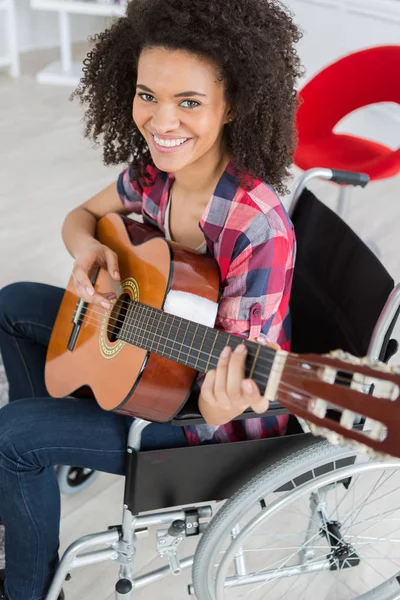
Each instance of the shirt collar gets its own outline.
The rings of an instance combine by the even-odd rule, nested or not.
[[[206,238],[215,243],[218,239],[224,227],[231,205],[231,203],[235,196],[240,185],[240,178],[235,174],[234,167],[234,162],[232,158],[221,176],[213,194],[210,199],[200,220],[199,226]]]
[[[224,227],[232,202],[240,185],[240,179],[235,173],[234,164],[234,160],[231,159],[223,172],[199,222],[199,226],[208,241],[215,243],[218,239]],[[170,191],[175,177],[170,173],[160,172],[163,183],[163,189],[159,215],[159,225],[164,232],[164,222],[166,209],[169,199]]]

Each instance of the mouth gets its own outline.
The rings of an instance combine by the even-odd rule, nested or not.
[[[150,134],[151,140],[156,151],[162,153],[173,153],[177,152],[187,145],[192,138],[187,137],[167,138],[161,138],[154,134]]]

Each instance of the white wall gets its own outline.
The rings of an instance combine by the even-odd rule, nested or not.
[[[386,44],[400,44],[400,0],[285,0],[286,4],[294,14],[297,22],[303,28],[304,34],[299,47],[301,55],[307,70],[306,78],[310,77],[325,65],[339,57],[355,50],[372,46]]]
[[[311,77],[328,63],[347,53],[358,49],[381,44],[400,44],[400,0],[283,0],[294,14],[297,22],[305,32],[299,46],[299,51],[306,69],[305,80]],[[58,13],[30,10],[29,0],[17,0],[17,14],[19,45],[21,51],[57,46],[59,42],[58,23]],[[111,19],[82,15],[71,15],[72,41],[84,41],[89,35],[101,30],[110,23]],[[389,106],[385,108],[386,114],[400,122],[400,107]],[[0,23],[0,55],[4,49],[4,30]],[[388,132],[398,138],[393,143],[398,145],[399,131]],[[0,15],[0,21],[4,21],[4,15]]]
[[[310,74],[338,56],[352,50],[363,47],[387,43],[400,44],[400,0],[283,0],[296,15],[298,21],[306,33],[300,45],[303,58]],[[58,42],[57,15],[50,12],[34,11],[29,8],[29,0],[17,0],[17,10],[20,47],[22,51],[38,48],[55,46]],[[73,40],[78,41],[86,39],[88,35],[102,29],[107,22],[105,18],[80,15],[72,15]]]

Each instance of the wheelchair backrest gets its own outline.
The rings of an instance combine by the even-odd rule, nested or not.
[[[302,194],[292,215],[297,241],[297,253],[290,306],[292,319],[292,351],[303,353],[308,352],[325,353],[339,348],[358,356],[366,355],[374,327],[389,295],[394,287],[394,281],[375,255],[340,217],[321,202],[306,188]]]

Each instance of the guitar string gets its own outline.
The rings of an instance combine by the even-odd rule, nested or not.
[[[158,342],[156,350],[148,349],[156,353],[159,348],[160,342],[165,341],[164,350],[168,348],[168,342],[170,342],[172,346],[177,343],[184,348],[188,348],[187,356],[190,357],[191,350],[197,354],[203,354],[208,358],[210,352],[205,349],[200,349],[194,348],[191,345],[182,343],[153,331],[151,331],[138,325],[135,325],[135,332],[129,332],[131,335],[140,334],[136,337],[141,338],[142,343],[145,344],[146,332],[153,336],[153,341],[150,341],[150,344],[155,343],[157,337]],[[92,325],[94,325],[96,329],[102,329],[103,321],[90,315],[88,321]],[[272,366],[276,359],[269,360],[268,358],[260,357],[257,362],[261,365],[262,363],[268,366]],[[247,341],[236,336],[232,336],[233,339],[238,341],[238,346],[241,341],[245,342]],[[112,334],[112,328],[108,327],[107,332]],[[197,359],[207,362],[207,358],[201,358]],[[170,347],[171,351],[177,351],[176,348]],[[265,349],[269,349],[267,345]],[[174,317],[174,314],[169,316]],[[138,343],[141,343],[138,338]],[[84,316],[86,317],[88,313]]]
[[[295,365],[299,362],[301,362],[301,355],[299,359],[289,355],[286,360],[285,370],[297,376],[301,373],[301,378],[308,380],[314,379],[311,373]],[[145,346],[146,333],[149,333],[153,335],[153,344],[155,341],[156,336],[158,339],[157,349],[159,349],[160,342],[165,341],[164,350],[166,350],[170,341],[173,346],[177,341],[172,340],[157,333],[138,326],[137,326],[133,320],[129,325],[135,325],[135,333],[138,332],[142,337],[142,342]],[[201,358],[199,354],[204,354],[208,358],[210,353],[206,350],[194,349],[191,345],[179,343],[182,347],[189,348],[186,357],[190,360],[190,354],[192,351],[199,355],[196,362],[202,361],[207,362],[206,358]],[[271,360],[267,358],[261,357],[257,360],[257,365],[262,366],[262,364],[270,366],[276,364],[275,373],[279,365],[274,361],[280,360],[280,362],[284,361],[282,357],[277,357]],[[88,320],[92,325],[97,324],[99,329],[103,326],[103,321],[93,317],[89,314],[90,320]],[[342,382],[348,387],[349,385],[349,379],[338,375],[335,379],[335,383]],[[320,364],[309,361],[302,361],[308,364],[314,364],[320,368],[325,368],[326,364]],[[101,315],[102,319],[106,314],[102,312],[100,313],[90,310],[87,311],[85,317],[89,313]],[[239,344],[242,339],[237,336],[232,336],[234,340],[237,340]],[[378,375],[374,375],[374,379],[379,379]],[[296,364],[289,365],[288,362],[289,361]],[[385,399],[387,394],[380,396]],[[173,361],[174,359],[171,353],[170,357]],[[109,328],[107,328],[107,332],[111,332]],[[155,352],[152,348],[148,350]],[[268,345],[263,347],[268,349]],[[271,369],[271,373],[273,373],[274,369]],[[260,382],[264,385],[264,380]],[[175,350],[172,346],[171,351]],[[243,343],[247,340],[243,339]],[[256,377],[252,378],[256,381]],[[201,370],[200,365],[198,370]],[[389,400],[390,395],[387,396]],[[175,315],[169,315],[173,317]]]
[[[130,300],[127,304],[127,308],[135,305],[139,307],[143,307],[144,309],[148,309],[162,312],[162,310],[139,302]],[[98,315],[102,317],[107,313],[108,313],[110,309],[104,309],[99,311],[97,310],[93,310],[92,308],[88,308],[85,314],[89,313]],[[330,366],[323,363],[318,363],[314,361],[310,361],[306,360],[307,364],[313,366],[320,368],[325,368]],[[120,319],[113,317],[115,323],[121,323],[123,326],[124,319]],[[137,325],[134,321],[131,325],[137,327]],[[341,379],[343,382],[347,381],[346,377]],[[244,337],[242,342],[248,341]],[[168,313],[162,313],[167,315],[173,316]],[[190,322],[194,325],[196,325],[196,322]],[[157,313],[154,316],[154,320],[156,319]],[[239,339],[241,339],[237,336],[234,336]],[[263,347],[268,348],[268,345]],[[270,362],[273,363],[273,358]],[[263,358],[263,360],[269,360],[264,358]],[[96,306],[95,304],[91,306]],[[107,312],[102,312],[105,310]],[[376,376],[377,380],[379,378]],[[109,314],[111,315],[111,311]],[[214,328],[210,328],[211,330]],[[301,354],[300,359],[301,361]],[[181,317],[176,317],[179,318]],[[357,365],[352,365],[355,366]],[[336,367],[331,367],[334,368]]]
[[[198,363],[202,362],[206,363],[208,362],[209,354],[206,350],[196,350],[196,353],[204,355],[204,359],[200,356],[197,357],[198,369],[196,370],[202,371],[202,366]],[[160,337],[160,342],[165,341],[164,352],[166,353],[167,348],[171,350],[170,356],[165,357],[174,360],[173,354],[174,348],[168,348],[167,344],[169,340],[168,338],[164,338],[164,340]],[[189,352],[181,352],[182,358],[186,358],[189,363],[190,356],[190,351],[192,348],[188,345],[184,344],[183,347],[188,348]],[[265,385],[265,380],[256,374],[252,379],[257,382],[261,384]],[[98,321],[92,319],[91,323],[96,329],[100,329],[102,327],[98,325]],[[139,328],[139,337],[142,335],[142,340],[145,336],[147,330]],[[279,371],[278,364],[274,364],[276,365],[269,371],[272,373]],[[140,342],[139,340],[135,340],[139,346]],[[131,345],[135,346],[134,340]],[[141,342],[145,345],[147,344],[144,341]],[[121,339],[128,343],[128,340]],[[152,348],[148,350],[152,353]],[[282,357],[279,361],[283,362]],[[188,362],[186,366],[190,366]],[[271,366],[274,363],[270,362]],[[143,336],[142,332],[144,332]]]
[[[137,325],[134,320],[129,324],[135,326],[135,330],[138,330],[143,333],[142,339],[144,342],[146,332],[153,335],[153,342],[155,341],[155,337],[163,337],[156,331],[147,331],[145,327],[144,329]],[[314,365],[320,368],[326,367],[325,363],[321,364],[310,361],[302,361],[301,355],[299,359],[289,355],[288,359],[296,360],[294,361],[299,362],[304,362],[310,365]],[[262,357],[257,361],[260,365],[263,363],[268,365],[274,363],[274,359],[270,359]],[[349,379],[340,375],[336,377],[336,382],[342,382],[348,385],[349,383]],[[294,366],[290,369],[293,371],[295,369],[302,372],[303,374],[307,373],[303,369]],[[90,310],[85,313],[97,314],[104,316],[105,313],[98,312]],[[148,305],[142,305],[138,303],[135,305],[140,309],[146,309]],[[200,350],[196,349],[195,352],[199,353],[205,353],[208,357],[208,352],[205,350]],[[192,346],[178,342],[181,346],[192,349]],[[170,341],[173,345],[177,341],[171,340],[164,338],[167,342]],[[234,336],[233,340],[234,339],[239,342],[240,338],[238,336]],[[267,346],[263,347],[271,350],[275,355],[275,351]],[[374,379],[380,379],[376,374]],[[118,322],[118,318],[114,321]],[[243,339],[243,343],[247,340]],[[101,322],[100,321],[96,319],[97,322]],[[200,358],[199,358],[199,360],[205,360]],[[194,322],[193,325],[197,325]],[[188,355],[188,357],[190,353],[190,349]],[[139,314],[135,316],[140,316]],[[159,344],[161,340],[160,338]],[[154,326],[157,327],[157,325]],[[158,309],[153,309],[156,310]],[[172,316],[174,315],[169,315]],[[166,343],[165,346],[166,348]]]
[[[191,348],[190,344],[185,344],[176,339],[172,339],[168,336],[164,336],[160,333],[156,331],[150,331],[131,318],[128,323],[129,330],[127,333],[133,334],[135,332],[143,333],[142,340],[144,341],[146,332],[153,336],[153,343],[155,342],[155,338],[159,339],[160,341],[171,342],[171,344],[178,344],[184,347]],[[103,324],[105,313],[100,312],[93,310],[87,310],[84,317],[85,319],[88,315],[91,323]],[[270,359],[265,357],[260,357],[259,361],[270,366],[274,363],[274,358]],[[138,320],[143,315],[137,314],[141,309],[142,314],[147,306],[148,305],[138,305],[139,309],[131,316],[136,316]],[[121,324],[121,329],[126,320],[111,318],[112,323]],[[246,339],[236,336],[232,336],[235,341],[239,343],[248,341]],[[194,351],[202,353],[208,356],[207,350],[193,348]],[[109,319],[107,329],[108,333],[112,333],[113,324],[111,324]],[[181,318],[169,313],[163,313],[169,316],[181,320]],[[154,318],[152,324],[148,327],[152,326],[156,328],[158,326]],[[263,346],[268,350],[275,354],[275,350],[267,346]],[[198,325],[196,322],[188,322],[194,326]],[[206,329],[210,329],[210,331],[218,331],[204,326]],[[179,325],[176,326],[178,333]],[[130,328],[134,326],[134,331]],[[145,307],[143,311],[141,306]],[[151,312],[152,311],[148,311],[150,316]]]
[[[370,438],[368,435],[364,434],[364,442],[357,439],[351,434],[354,430],[340,424],[340,422],[332,420],[325,413],[325,417],[320,417],[313,412],[311,408],[302,405],[294,407],[285,405],[285,400],[280,399],[279,402],[295,414],[297,408],[304,409],[308,414],[322,419],[323,423],[321,424],[313,423],[318,428],[324,427],[332,431],[329,425],[326,425],[326,422],[332,423],[333,422],[339,427],[340,431],[335,433],[341,434],[346,438],[350,437],[350,438],[358,443],[366,445],[370,447],[368,443],[368,438],[372,441],[386,444],[386,438],[382,440]],[[278,386],[278,393],[281,385],[294,389],[296,391],[294,392],[283,390],[283,392],[292,396],[298,400],[298,394],[296,386],[294,386],[285,382],[280,382]],[[358,413],[353,410],[355,416],[359,416],[370,419],[374,422],[379,422],[383,427],[387,429],[386,424],[378,418],[370,417],[365,411]],[[343,411],[347,408],[335,404],[332,400],[327,403],[327,409],[333,409],[339,411]],[[316,398],[312,394],[301,392],[301,395],[310,396],[311,398],[311,402]],[[327,437],[324,433],[320,433],[323,437]],[[311,422],[313,422],[311,417],[308,417]],[[306,420],[307,420],[307,417],[301,417]]]
[[[278,391],[280,387],[285,386],[287,389],[286,393],[293,396],[293,392],[291,390],[295,391],[297,395],[297,400],[299,395],[299,394],[304,397],[305,401],[309,401],[314,399],[314,397],[310,392],[305,392],[296,386],[281,381],[278,387]],[[148,331],[145,327],[136,327],[135,334],[138,328],[139,332],[143,332],[142,339],[142,343],[145,344],[145,336]],[[142,310],[143,313],[147,306],[139,303],[135,303],[135,311]],[[257,383],[264,385],[264,380],[260,380],[256,373],[254,377],[253,375],[253,380]],[[99,313],[90,309],[85,312],[85,317],[90,313],[100,314],[104,318],[105,313]],[[191,347],[186,344],[179,344],[183,347],[189,348],[189,352],[186,354],[188,359],[190,355],[190,351]],[[206,350],[197,350],[198,353],[205,354],[208,359],[209,354]],[[129,328],[137,323],[133,320],[127,324]],[[163,338],[162,335],[158,334],[159,339],[158,344],[158,348],[160,343]],[[166,350],[167,343],[171,338],[164,337],[166,343],[164,347]],[[276,365],[275,370],[280,372],[278,363]],[[283,358],[278,356],[278,361],[283,362]],[[153,342],[155,341],[155,337],[157,334],[153,332]],[[267,363],[273,365],[275,361],[267,361]],[[148,310],[148,316],[150,317],[152,311]],[[200,360],[207,362],[204,358],[202,359],[198,358],[197,363],[199,359]],[[129,302],[129,306],[133,306],[133,302]],[[270,371],[271,374],[274,370],[274,366]],[[95,321],[97,323],[100,321],[96,318]],[[174,318],[175,318],[175,315],[170,315]],[[135,316],[140,317],[140,314]],[[172,323],[170,328],[171,330]],[[173,361],[172,354],[171,356]],[[179,324],[178,329],[179,331]],[[182,355],[185,356],[185,354]],[[93,323],[93,318],[92,321]],[[132,333],[134,332],[129,332]]]
[[[122,298],[118,298],[114,305],[121,304],[125,309],[125,306],[128,310],[130,306],[134,305],[140,306],[151,309],[155,311],[162,311],[162,310],[129,298],[129,300],[122,300]],[[330,366],[323,363],[317,363],[314,361],[306,361],[308,365],[313,366],[320,368],[325,368]],[[91,312],[92,314],[96,314],[104,316],[105,313],[103,312],[94,311],[92,308],[88,308],[86,313]],[[339,376],[336,379],[336,381],[340,380],[348,383],[349,379]],[[121,286],[120,286],[117,292],[121,294],[125,293],[127,296],[127,292],[124,292]],[[107,312],[113,309],[114,306],[113,303],[111,309],[102,309]],[[248,341],[244,337],[242,342]],[[117,322],[121,322],[117,319],[113,319]],[[375,375],[375,379],[379,379],[379,377]],[[196,324],[193,320],[192,324],[194,325]],[[97,306],[95,305],[89,305],[87,306]],[[270,362],[273,363],[274,359]],[[168,312],[163,314],[169,314]],[[234,336],[239,339],[238,336]],[[267,348],[269,346],[263,346]],[[299,355],[299,356],[301,360],[301,355]],[[333,365],[332,368],[336,368]],[[155,321],[156,314],[154,318]],[[354,367],[358,365],[353,365]],[[209,329],[213,329],[212,327]],[[135,323],[132,324],[135,325]]]
[[[85,313],[85,318],[88,314],[92,318],[92,322],[102,323],[106,313],[92,309],[88,309]],[[156,336],[167,341],[171,341],[172,344],[182,344],[182,346],[190,348],[190,346],[169,337],[164,337],[156,331],[148,331],[149,334],[153,335],[153,341]],[[273,365],[275,358],[275,350],[267,346],[261,346],[272,352],[274,356],[273,358],[260,357],[258,362],[268,365]],[[131,315],[140,318],[141,315],[136,313],[141,310],[143,312],[148,308],[155,311],[160,310],[140,303],[135,303],[135,312]],[[134,326],[135,330],[141,332],[146,333],[146,328],[141,327],[135,320],[129,320],[128,327]],[[116,323],[121,324],[121,329],[126,320],[112,317],[113,322]],[[244,338],[238,336],[232,336],[235,341],[244,343],[249,341]],[[205,350],[200,349],[195,351],[205,353],[208,357],[208,352]],[[155,320],[156,314],[153,319],[153,326],[157,328],[157,324]],[[181,318],[169,313],[162,313],[172,317]],[[203,326],[207,329],[211,331],[218,331],[214,329]],[[189,322],[194,326],[199,325],[194,322]],[[108,332],[110,332],[110,320],[108,326]],[[92,315],[97,315],[101,318],[92,317]],[[130,329],[128,333],[134,333]],[[257,342],[249,342],[253,344]],[[181,320],[186,321],[186,318]],[[178,325],[177,330],[178,332],[179,327]],[[142,338],[144,340],[144,334]]]
[[[134,307],[135,312],[139,310],[145,311],[143,310],[150,309],[149,312],[150,314],[152,310],[156,311],[160,310],[137,302],[131,302],[129,306]],[[312,361],[306,361],[302,360],[300,355],[300,359],[294,359],[298,362],[305,362],[309,365],[315,366],[319,368],[323,368],[326,367],[325,363],[316,363]],[[257,361],[258,364],[274,364],[274,358],[270,359],[265,357],[260,357]],[[338,374],[334,382],[338,382],[349,385],[349,379]],[[135,321],[131,321],[130,324],[131,325],[143,332],[142,340],[144,340],[146,331],[146,328],[144,330],[137,325]],[[94,311],[93,309],[89,309],[86,313],[96,314],[104,316],[105,313]],[[161,335],[156,331],[148,331],[149,334],[153,335],[153,343],[155,340],[155,336],[159,337]],[[155,320],[158,313],[155,313],[153,320],[153,326],[157,329],[158,325]],[[291,368],[292,372],[296,369],[304,373],[304,369],[294,366]],[[238,336],[234,336],[239,345],[240,338]],[[176,342],[176,339],[171,341],[172,344],[177,343],[181,344],[181,342]],[[115,322],[121,322],[121,320],[113,318]],[[199,326],[195,322],[191,322],[193,326]],[[194,350],[197,352],[208,352],[201,350]],[[134,313],[133,312],[132,316],[141,316]],[[269,348],[272,352],[276,353],[273,349]],[[375,379],[379,379],[379,377],[375,375]],[[190,347],[190,346],[183,344],[183,346]],[[265,349],[269,346],[263,346]],[[293,356],[289,357],[294,360]],[[247,340],[243,339],[242,341],[244,342]],[[200,358],[199,358],[199,360],[205,360]],[[158,345],[160,344],[160,339]],[[306,377],[309,379],[311,377]]]
[[[281,380],[278,386],[278,392],[281,391],[288,394],[293,397],[294,400],[302,400],[306,402],[311,401],[315,399],[315,395],[309,392],[305,391],[298,387],[292,384],[290,384]],[[263,385],[266,383],[262,380],[259,380],[259,376],[254,376],[253,379],[256,383]],[[135,303],[135,309],[140,309],[144,310],[147,306],[139,303]],[[145,328],[139,328],[143,333],[142,338],[144,344],[145,335],[149,331]],[[309,414],[314,415],[314,413],[306,406],[300,406]],[[187,357],[189,358],[192,347],[186,344],[182,344],[183,347],[189,348],[189,352],[187,353]],[[301,371],[303,378],[307,378],[310,379],[310,377],[305,377],[306,372],[302,371],[301,369],[297,369],[297,371]],[[197,349],[197,352],[208,355],[207,351],[200,350],[199,352]],[[152,331],[153,335],[153,343],[155,340],[155,336],[158,334]],[[148,320],[150,320],[151,312],[152,311],[148,310]],[[344,410],[344,407],[337,406],[337,410]],[[132,320],[129,325],[135,325],[135,321]],[[158,342],[158,347],[163,335],[157,335],[161,338]],[[101,314],[104,319],[105,312],[96,314]],[[283,358],[278,357],[278,361],[280,359],[283,363]],[[169,338],[163,338],[168,342]],[[340,426],[343,431],[346,429]],[[92,311],[88,310],[85,314]],[[97,318],[94,322],[98,323]],[[348,380],[346,379],[346,384],[348,384]],[[171,315],[174,320],[175,316]],[[241,339],[236,336],[237,340]],[[205,359],[197,359],[201,360],[205,361]],[[280,402],[284,405],[284,401]],[[331,405],[335,405],[332,401]],[[273,369],[269,372],[272,373]],[[307,375],[311,375],[308,372]],[[172,354],[171,356],[173,361]],[[166,349],[166,343],[165,346]]]

